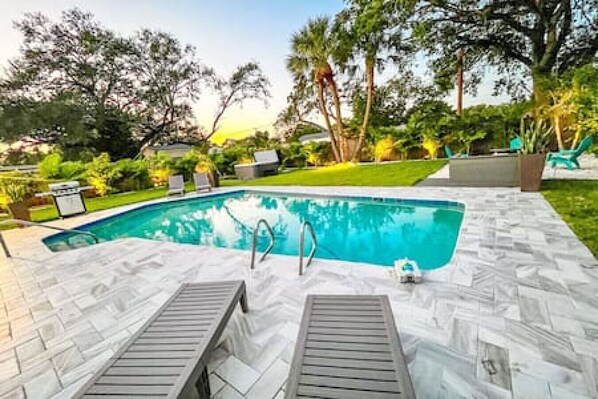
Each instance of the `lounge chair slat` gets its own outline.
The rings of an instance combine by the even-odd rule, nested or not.
[[[385,381],[369,380],[361,378],[340,378],[327,376],[319,376],[302,374],[299,381],[301,385],[310,385],[314,386],[335,388],[356,389],[366,391],[376,391],[400,393],[401,391],[397,382],[395,381]]]
[[[335,388],[331,388],[316,386],[302,385],[299,390],[298,394],[302,396],[290,396],[296,398],[312,397],[322,399],[396,399],[402,397],[396,393],[367,391],[359,390]]]
[[[347,399],[354,398],[415,398],[410,377],[408,373],[390,305],[386,296],[320,296],[308,295],[285,393],[285,399],[310,397]]]
[[[376,361],[360,359],[361,360],[341,359],[329,358],[306,356],[303,361],[304,365],[324,366],[331,367],[361,368],[363,370],[394,370],[393,362],[389,361]]]
[[[312,321],[309,325],[310,327],[314,327],[337,328],[342,329],[346,328],[351,329],[371,329],[384,330],[385,328],[384,323],[370,323],[348,322],[344,322],[340,321],[336,322],[330,321]]]
[[[352,329],[344,329],[340,330],[335,328],[331,328],[313,327],[310,326],[309,331],[310,334],[335,334],[339,336],[349,336],[347,335],[356,336],[362,336],[366,337],[377,336],[386,336],[387,334],[385,330],[374,330]]]
[[[385,344],[365,344],[351,343],[341,342],[319,341],[314,341],[308,340],[306,344],[306,348],[315,349],[329,349],[347,351],[366,351],[388,353],[390,349],[389,345]]]
[[[177,379],[177,375],[122,375],[124,376],[116,375],[110,375],[99,378],[97,384],[102,385],[149,385],[147,386],[156,385],[174,385]]]
[[[126,352],[120,355],[119,359],[187,359],[192,358],[196,351],[181,351],[173,352],[169,350],[167,351],[139,352]]]
[[[156,367],[160,368],[165,367],[180,367],[185,366],[188,361],[187,358],[174,358],[176,359],[168,358],[130,359],[119,359],[115,361],[114,366],[117,367],[142,367],[149,368]]]
[[[389,353],[379,352],[369,352],[347,351],[338,350],[320,349],[314,349],[306,348],[305,352],[305,356],[323,357],[327,357],[339,359],[354,359],[377,360],[390,361],[393,359]]]
[[[367,370],[360,368],[325,367],[317,366],[309,366],[305,365],[301,371],[302,375],[309,375],[339,377],[358,379],[363,379],[387,381],[394,381],[395,377],[394,371],[372,370]]]
[[[366,336],[344,335],[320,334],[312,334],[311,331],[308,335],[308,341],[324,341],[333,342],[356,343],[383,344],[388,344],[389,342],[387,337],[383,336]]]
[[[163,397],[176,398],[188,397],[197,387],[201,386],[202,395],[209,395],[209,386],[206,368],[209,358],[236,306],[239,301],[246,312],[247,308],[245,285],[243,281],[223,283],[209,283],[187,284],[180,287],[171,297],[119,350],[76,394],[75,398],[99,396],[105,399],[111,396],[145,398]],[[210,292],[205,296],[201,295],[204,289]]]
[[[119,394],[144,396],[151,395],[166,395],[172,390],[172,385],[105,385],[95,384],[89,389],[89,393],[102,394]]]

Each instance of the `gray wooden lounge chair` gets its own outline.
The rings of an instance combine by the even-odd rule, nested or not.
[[[167,196],[176,195],[184,195],[185,191],[184,184],[184,179],[182,175],[172,175],[174,176],[169,176],[168,185],[169,183],[169,189],[167,193]]]
[[[339,296],[309,295],[307,299],[285,394],[286,399],[307,397],[352,399],[405,398],[415,398],[413,388],[387,296]]]
[[[194,173],[193,176],[194,183],[196,191],[200,191],[205,190],[211,191],[211,185],[207,173]]]
[[[219,281],[215,282],[182,285],[137,333],[133,335],[90,381],[81,388],[74,397],[90,399],[127,398],[133,397],[144,398],[188,398],[193,397],[210,398],[210,391],[206,367],[212,351],[215,347],[238,301],[244,312],[248,311],[245,283],[241,281]]]

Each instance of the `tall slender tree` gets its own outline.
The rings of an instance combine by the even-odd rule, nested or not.
[[[397,8],[394,3],[387,0],[347,0],[347,8],[337,14],[336,21],[336,29],[342,43],[341,52],[349,60],[354,60],[362,59],[365,68],[366,94],[366,104],[362,121],[359,132],[359,138],[351,157],[354,161],[358,161],[364,144],[368,126],[375,93],[375,71],[382,72],[386,62],[392,59],[402,58],[411,51],[404,38],[405,7]]]
[[[291,42],[292,53],[287,57],[287,68],[293,76],[296,82],[306,79],[311,79],[315,83],[320,111],[325,121],[326,126],[329,131],[334,158],[338,162],[346,159],[339,144],[343,136],[343,125],[340,98],[334,71],[332,66],[339,53],[339,48],[332,31],[332,25],[330,19],[326,17],[319,17],[308,21],[302,29],[292,35]],[[333,100],[335,112],[336,134],[333,129],[331,120],[326,103],[326,92],[329,92]]]

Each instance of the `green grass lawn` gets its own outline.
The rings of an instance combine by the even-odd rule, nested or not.
[[[245,185],[249,186],[268,185],[336,186],[412,186],[446,164],[446,161],[439,160],[437,161],[411,161],[387,164],[365,165],[359,165],[345,164],[315,169],[295,171],[249,181],[227,180],[222,180],[222,186],[236,186]],[[92,212],[164,197],[166,193],[166,188],[155,188],[151,189],[87,199],[86,204],[88,211]],[[48,206],[31,209],[32,220],[36,222],[42,222],[58,218],[58,214],[54,206]],[[186,191],[193,191],[193,184],[189,181],[186,185]],[[0,230],[16,227],[9,225],[0,225]],[[0,221],[9,217],[0,218]]]
[[[553,181],[544,181],[542,187],[542,193],[553,207],[568,224],[575,233],[593,253],[598,258],[598,181],[593,181],[555,180]]]
[[[445,159],[435,161],[410,161],[387,164],[357,165],[351,164],[342,164],[323,168],[300,170],[290,172],[243,182],[236,180],[222,180],[222,186],[242,185],[253,186],[261,185],[284,186],[290,185],[311,186],[411,186],[422,180],[430,174],[436,171],[446,164]]]

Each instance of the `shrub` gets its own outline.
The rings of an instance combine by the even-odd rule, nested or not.
[[[376,144],[374,150],[374,156],[376,162],[389,161],[397,159],[397,152],[395,146],[395,140],[389,136],[380,140]]]
[[[198,164],[201,155],[197,152],[192,150],[187,153],[180,159],[174,162],[173,169],[173,174],[182,174],[186,180],[190,180],[197,164]]]
[[[59,171],[59,178],[67,180],[80,180],[85,173],[86,167],[84,163],[80,161],[65,161],[60,164]]]
[[[62,156],[59,152],[55,152],[48,155],[38,164],[38,168],[40,177],[47,179],[60,179],[60,166],[62,162]]]
[[[93,158],[91,162],[87,164],[87,169],[86,178],[89,184],[91,184],[97,191],[98,195],[103,196],[113,191],[114,190],[113,185],[118,177],[118,172],[115,167],[111,164],[109,155],[107,153],[103,153],[98,156]]]
[[[114,166],[116,173],[116,178],[113,185],[116,190],[120,192],[133,191],[145,189],[152,186],[149,170],[147,163],[143,160],[121,159]]]
[[[152,181],[155,186],[161,186],[166,184],[174,168],[174,162],[172,158],[168,154],[162,153],[158,153],[146,159],[149,169],[150,177]]]

